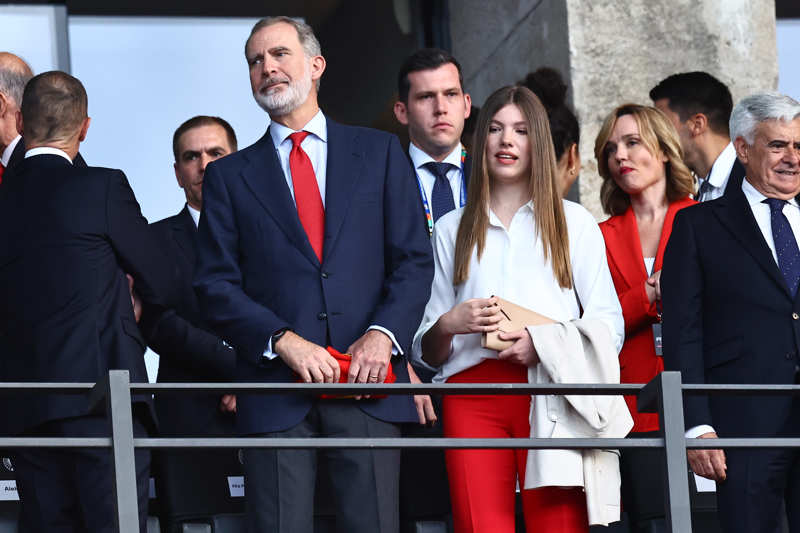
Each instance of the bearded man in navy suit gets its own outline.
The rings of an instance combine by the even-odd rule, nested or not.
[[[431,249],[424,227],[418,223],[423,214],[409,161],[395,136],[369,129],[343,126],[327,118],[320,110],[316,98],[326,64],[311,28],[297,19],[274,17],[257,22],[244,48],[254,97],[273,119],[267,133],[255,144],[209,165],[205,171],[195,284],[209,325],[237,350],[237,379],[252,382],[338,382],[340,365],[326,349],[327,345],[352,355],[347,381],[359,383],[383,383],[391,366],[400,383],[409,381],[405,356],[428,299],[433,272]],[[418,419],[411,397],[393,395],[383,399],[319,399],[306,395],[240,395],[237,399],[238,428],[242,434],[282,437],[332,436],[343,437],[394,437],[400,434],[397,424]],[[244,453],[249,527],[254,531],[312,532],[317,453],[313,450],[249,450]],[[338,529],[349,532],[398,532],[398,503],[399,450],[332,450],[325,452],[336,500]]]

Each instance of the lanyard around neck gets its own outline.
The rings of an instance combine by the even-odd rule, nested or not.
[[[417,170],[415,169],[419,189],[424,209],[429,237],[432,236],[434,223],[432,215],[431,207],[423,186],[422,181]],[[467,153],[465,149],[462,148],[461,152],[460,165],[459,169],[461,177],[460,200],[460,207],[464,207],[466,203],[466,179],[464,170],[464,166]]]

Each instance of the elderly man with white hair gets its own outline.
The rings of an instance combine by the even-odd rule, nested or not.
[[[800,367],[800,304],[796,293],[800,279],[800,210],[796,198],[800,190],[800,102],[776,93],[761,93],[747,97],[737,104],[730,118],[730,134],[738,157],[747,171],[741,187],[729,190],[719,199],[685,209],[676,216],[661,275],[665,369],[682,371],[684,383],[718,383],[797,384]],[[719,518],[724,532],[771,533],[777,530],[781,504],[784,499],[791,533],[800,532],[800,450],[792,449],[689,450],[688,459],[694,472],[717,482]],[[789,396],[713,396],[686,396],[685,415],[689,437],[798,437],[800,433],[800,398]]]

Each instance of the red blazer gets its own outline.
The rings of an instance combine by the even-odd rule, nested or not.
[[[651,326],[658,321],[655,303],[649,303],[645,288],[645,280],[650,276],[646,272],[634,210],[630,207],[623,214],[614,216],[599,225],[604,237],[609,267],[622,308],[625,325],[625,341],[619,356],[622,383],[647,383],[664,369],[663,359],[655,355],[654,340]],[[696,202],[688,197],[670,204],[664,221],[653,270],[657,271],[662,268],[663,254],[671,233],[673,221],[677,211]],[[624,397],[634,420],[633,432],[656,431],[658,427],[658,414],[638,413],[635,396]]]

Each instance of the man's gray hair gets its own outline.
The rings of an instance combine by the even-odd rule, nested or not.
[[[319,55],[321,55],[321,46],[311,27],[299,18],[284,16],[275,16],[273,17],[267,17],[260,20],[255,24],[245,44],[245,56],[247,53],[247,47],[253,35],[262,29],[269,26],[280,23],[285,23],[294,27],[297,32],[299,41],[303,47],[305,53],[308,58]]]
[[[0,66],[0,91],[12,99],[13,99],[17,106],[21,106],[25,86],[32,77],[32,73],[26,69],[10,68],[6,66]]]
[[[731,141],[735,141],[739,137],[743,137],[748,144],[753,144],[755,131],[759,123],[771,120],[780,120],[789,123],[800,116],[800,103],[788,96],[775,92],[763,92],[751,95],[738,102],[732,111],[729,124]]]

